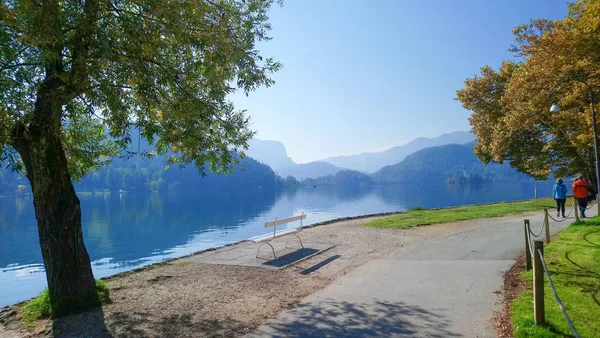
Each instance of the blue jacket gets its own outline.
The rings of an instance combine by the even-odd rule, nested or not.
[[[558,199],[566,199],[567,189],[566,185],[561,183],[562,184],[555,184],[553,188],[553,198]]]

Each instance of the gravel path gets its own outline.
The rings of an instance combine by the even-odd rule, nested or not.
[[[11,331],[6,330],[3,325],[0,325],[0,337],[7,338],[19,338],[20,336],[17,332]]]
[[[323,289],[311,295],[248,335],[250,337],[416,337],[496,337],[490,320],[494,311],[498,310],[499,294],[503,284],[503,275],[514,263],[517,256],[524,248],[523,219],[530,218],[533,232],[538,233],[543,220],[543,212],[532,212],[524,214],[442,225],[449,229],[458,225],[458,232],[418,241],[409,246],[402,247],[389,254],[369,261]],[[574,219],[559,223],[550,221],[552,235],[570,224]],[[433,231],[437,227],[427,227]],[[417,228],[415,234],[422,233]]]
[[[370,261],[379,259],[410,245],[478,227],[480,221],[476,220],[407,229],[386,229],[368,228],[361,226],[376,217],[342,221],[303,230],[300,235],[308,248],[313,243],[326,243],[334,248],[283,269],[263,268],[260,263],[253,266],[239,266],[236,261],[248,262],[248,254],[255,255],[257,244],[246,242],[160,264],[150,266],[142,270],[117,275],[107,280],[111,290],[112,303],[104,306],[102,310],[73,317],[40,327],[34,332],[24,332],[21,336],[88,337],[94,336],[135,337],[203,337],[240,336],[251,331],[299,301]],[[14,318],[6,321],[10,328],[18,327],[19,322]],[[277,240],[276,248],[283,248],[286,243],[286,237]],[[8,336],[16,331],[0,331],[0,337]]]

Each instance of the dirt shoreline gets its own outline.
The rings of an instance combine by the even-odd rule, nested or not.
[[[101,280],[109,280],[119,276],[142,271],[152,266],[164,264],[190,257],[199,255],[248,242],[248,240],[243,240],[231,243],[202,250],[174,258],[166,259],[166,260],[148,265],[101,278]],[[309,229],[320,226],[334,224],[334,223],[358,220],[369,219],[369,220],[401,214],[407,211],[395,211],[393,212],[389,212],[369,214],[354,216],[336,218],[329,220],[303,226],[299,229]],[[459,208],[465,205],[460,205],[458,206],[436,208],[432,208],[427,210],[438,210]],[[489,203],[484,203],[469,205],[470,206],[481,206],[497,204],[499,202],[491,202]],[[531,200],[517,200],[511,201],[508,203],[515,203],[529,201]],[[440,225],[444,223],[434,224],[435,225]],[[409,230],[407,229],[398,229],[401,230]],[[465,223],[469,221],[461,221]],[[425,225],[428,226],[433,226],[431,225]]]
[[[329,247],[326,251],[284,268],[268,268],[263,262],[254,260],[257,247],[255,243],[244,241],[206,250],[103,278],[111,289],[110,295],[112,302],[99,310],[51,322],[42,322],[34,329],[23,330],[17,313],[21,303],[0,311],[0,322],[6,326],[7,331],[0,330],[0,336],[11,334],[24,337],[158,337],[167,336],[190,337],[236,337],[247,333],[305,297],[328,285],[340,277],[371,260],[387,255],[401,247],[433,238],[471,229],[478,225],[478,220],[474,220],[402,229],[388,229],[364,227],[365,222],[396,213],[385,213],[332,220],[306,226],[300,233],[306,247]],[[278,253],[285,251],[288,243],[285,236],[273,242]],[[288,238],[290,243],[294,244],[292,238]]]

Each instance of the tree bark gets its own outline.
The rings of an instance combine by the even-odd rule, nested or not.
[[[99,304],[89,256],[85,247],[82,234],[80,202],[75,192],[68,170],[67,161],[60,136],[61,130],[60,114],[38,114],[28,126],[22,125],[16,128],[14,147],[22,157],[32,189],[40,243],[46,273],[53,316],[58,317],[83,311]]]
[[[586,175],[584,175],[586,180],[590,185],[590,187],[596,190],[598,186],[596,181],[596,177],[595,168],[594,170],[590,172]]]

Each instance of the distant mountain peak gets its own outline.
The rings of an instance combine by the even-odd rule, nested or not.
[[[248,143],[249,147],[247,151],[245,152],[247,156],[251,157],[270,166],[274,170],[276,171],[281,168],[295,165],[292,159],[287,155],[286,147],[281,142],[277,141],[269,140],[251,139]]]
[[[253,139],[249,141],[249,148],[246,152],[246,155],[270,166],[279,176],[283,177],[292,176],[299,180],[307,178],[312,178],[322,176],[333,175],[341,169],[327,162],[318,161],[300,164],[295,163],[287,154],[286,147],[280,142],[267,140]]]
[[[450,144],[463,144],[471,142],[475,139],[475,135],[468,131],[455,131],[457,132],[444,133],[439,136],[431,138],[419,137],[401,146],[393,147],[381,152],[368,152],[355,155],[341,156],[332,157],[322,160],[336,166],[368,173],[372,173],[386,166],[401,162],[407,156],[415,152],[425,148]]]

